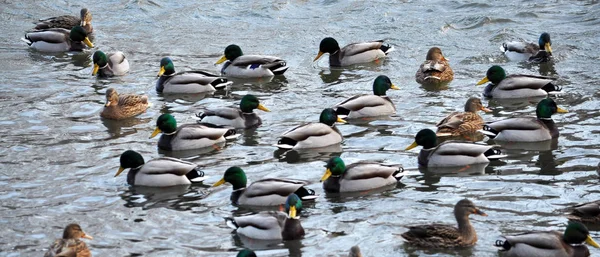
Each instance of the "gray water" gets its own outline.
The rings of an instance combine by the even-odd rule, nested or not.
[[[36,19],[64,14],[78,14],[81,5],[64,1],[3,1],[0,12],[3,25],[0,36],[1,160],[0,185],[0,256],[40,256],[67,223],[77,222],[95,239],[87,242],[94,256],[233,256],[244,246],[255,248],[259,256],[345,256],[352,245],[358,244],[366,256],[498,256],[493,244],[499,235],[534,230],[563,230],[567,221],[561,208],[598,199],[600,189],[595,168],[600,159],[600,125],[599,61],[600,6],[597,1],[504,1],[472,3],[465,1],[207,1],[192,3],[185,1],[107,1],[86,4],[93,14],[96,50],[125,52],[131,63],[131,73],[121,78],[99,79],[91,76],[91,52],[47,55],[30,50],[20,39]],[[228,166],[243,166],[249,178],[290,177],[313,181],[309,187],[321,194],[315,203],[306,203],[302,221],[307,236],[301,240],[266,246],[240,240],[225,224],[223,218],[245,212],[229,205],[230,186],[212,188],[202,185],[165,189],[144,189],[127,186],[124,175],[114,178],[120,154],[129,148],[141,152],[146,160],[159,156],[156,139],[147,139],[154,127],[156,117],[165,112],[173,113],[180,124],[194,122],[191,116],[202,107],[235,105],[247,93],[256,94],[272,113],[259,112],[264,124],[257,129],[243,132],[243,136],[222,149],[204,153],[184,153],[182,157],[203,166],[210,184],[216,182]],[[434,127],[436,122],[452,111],[460,110],[468,96],[479,96],[483,88],[474,85],[494,63],[502,65],[509,73],[543,74],[557,77],[565,92],[555,100],[570,113],[554,115],[562,135],[556,143],[542,146],[509,145],[502,149],[509,156],[486,167],[453,174],[423,173],[417,169],[417,150],[405,151],[417,130]],[[402,90],[388,92],[399,111],[389,119],[339,125],[344,137],[341,153],[282,153],[272,146],[282,132],[300,123],[317,120],[320,110],[357,93],[370,93],[372,80],[378,75],[385,74]],[[178,70],[202,69],[218,73],[220,67],[212,66],[226,46],[233,43],[240,45],[246,54],[264,54],[284,57],[290,67],[284,77],[236,82],[226,91],[209,96],[165,97],[156,93],[154,87],[161,57],[170,56]],[[325,196],[318,181],[324,171],[323,164],[330,156],[340,154],[346,161],[375,160],[403,164],[409,174],[394,189],[351,197]],[[473,248],[462,250],[422,250],[409,247],[399,238],[406,225],[440,222],[453,224],[452,207],[460,198],[471,198],[489,217],[471,217],[480,239]],[[383,63],[330,71],[325,58],[313,64],[321,38],[332,35],[343,45],[351,42],[384,39],[397,48]],[[115,87],[119,92],[148,94],[153,106],[144,114],[125,122],[103,122],[99,116],[107,87]],[[542,66],[510,62],[499,52],[500,43],[511,40],[535,41],[544,30],[552,35],[555,64]],[[440,46],[455,71],[455,80],[446,88],[425,88],[414,82],[414,73],[431,46]],[[493,120],[514,115],[534,115],[535,101],[514,104],[486,101],[495,111],[482,117]],[[592,230],[592,236],[600,240],[600,232]],[[593,256],[600,253],[599,249],[591,249]]]

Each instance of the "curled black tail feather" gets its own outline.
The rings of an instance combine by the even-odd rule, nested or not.
[[[498,247],[502,247],[504,250],[508,250],[513,246],[506,240],[496,240],[494,244],[494,246]]]
[[[186,174],[186,177],[190,180],[192,180],[199,177],[204,177],[204,175],[205,175],[203,171],[201,171],[199,167],[197,167],[193,170],[191,171]]]
[[[336,109],[335,107],[335,112],[338,116],[341,115],[347,115],[345,116],[349,115],[350,111],[350,110],[347,109],[342,107],[337,107]]]
[[[393,177],[398,181],[400,181],[403,176],[405,175],[397,176],[400,174],[404,172],[404,168],[403,167],[399,167],[399,169],[393,173]]]
[[[295,192],[294,192],[300,199],[305,200],[304,197],[309,196],[313,196],[315,195],[315,191],[311,189],[305,187],[301,187]]]
[[[542,88],[542,89],[547,92],[561,91],[562,89],[563,88],[559,86],[552,83],[552,82],[547,84]]]
[[[499,132],[495,130],[487,125],[483,125],[482,129],[485,131],[488,131],[494,134],[494,135],[486,134],[487,136],[491,138],[495,138],[495,135],[497,135]]]
[[[196,114],[196,118],[197,116],[200,120],[197,122],[200,124],[202,124],[202,121],[201,120],[207,116],[205,112],[200,112]]]
[[[486,157],[488,156],[499,155],[501,154],[501,151],[497,149],[490,149],[483,153]]]
[[[383,45],[379,48],[387,55],[389,50],[393,47],[391,46],[388,44],[389,45],[385,45],[381,44]]]

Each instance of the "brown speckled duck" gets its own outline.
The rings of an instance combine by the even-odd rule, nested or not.
[[[55,240],[43,257],[73,256],[80,257],[92,257],[91,253],[86,244],[86,243],[80,240],[81,238],[94,239],[82,231],[81,227],[77,224],[70,224],[65,227],[62,238]]]
[[[421,84],[426,83],[441,83],[450,82],[453,78],[454,73],[447,60],[443,55],[441,49],[437,47],[432,47],[428,52],[425,60],[420,66],[416,74],[416,81]]]
[[[567,217],[569,220],[576,221],[586,224],[600,225],[600,200],[595,201],[578,205],[572,207],[570,213]]]
[[[437,124],[437,133],[448,133],[452,136],[469,136],[481,129],[484,124],[483,118],[477,113],[478,111],[491,112],[488,108],[484,107],[480,99],[475,97],[471,97],[466,101],[464,108],[464,112],[453,112],[446,117]]]
[[[65,15],[44,19],[40,19],[36,24],[34,29],[39,30],[47,29],[52,28],[63,28],[69,30],[76,26],[80,26],[84,28],[87,33],[89,34],[93,32],[93,28],[91,23],[92,19],[91,12],[86,8],[82,8],[80,11],[80,17],[69,15]]]
[[[109,88],[106,92],[106,99],[107,101],[103,110],[100,115],[103,118],[108,119],[119,120],[128,118],[136,116],[144,112],[149,106],[148,97],[143,95],[137,95],[129,94],[119,95],[114,88]]]

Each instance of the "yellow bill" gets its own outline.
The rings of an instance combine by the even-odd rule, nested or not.
[[[259,104],[257,108],[260,110],[267,112],[271,112],[270,111],[268,108],[261,104]]]
[[[417,142],[416,141],[414,142],[409,146],[404,150],[410,150],[418,146]]]
[[[149,138],[150,138],[150,139],[154,137],[160,133],[162,132],[157,126],[155,129]]]
[[[547,52],[552,53],[552,49],[550,43],[545,43],[544,47]]]
[[[328,179],[332,174],[330,169],[326,169],[326,172],[325,173],[320,180],[322,182]]]
[[[490,81],[489,80],[487,77],[485,77],[477,83],[477,85],[481,85],[486,83]]]
[[[119,176],[125,169],[125,168],[120,166],[117,172],[114,176],[115,177]]]
[[[99,69],[99,65],[98,64],[94,64],[92,75],[95,76],[97,73]]]
[[[215,64],[215,65],[220,64],[226,61],[227,60],[226,56],[222,56]]]
[[[220,180],[212,185],[212,187],[216,187],[221,185],[225,183],[226,182],[224,178],[221,178]]]
[[[324,53],[320,51],[319,51],[317,56],[314,58],[313,62],[318,60],[320,57],[321,59],[321,57]]]
[[[346,123],[348,122],[343,119],[339,117],[338,117],[336,121],[340,123]]]
[[[92,42],[90,41],[88,37],[85,37],[84,41],[83,41],[89,48],[93,48],[94,46]]]
[[[399,90],[400,88],[396,86],[393,84],[392,84],[390,88],[392,89]]]
[[[297,211],[295,206],[290,206],[290,209],[288,214],[290,218],[295,218],[297,214]]]
[[[164,66],[161,66],[161,67],[158,74],[157,73],[157,77],[159,77],[163,75],[165,71]]]
[[[600,248],[600,245],[597,244],[599,243],[597,243],[592,239],[591,235],[588,235],[585,241],[588,244],[596,248]]]
[[[568,113],[568,110],[558,107],[557,108],[557,113]]]

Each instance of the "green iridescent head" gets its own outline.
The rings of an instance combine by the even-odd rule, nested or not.
[[[255,252],[249,249],[244,249],[240,251],[239,251],[237,255],[235,256],[238,257],[256,257],[256,256]]]
[[[243,97],[240,102],[240,108],[242,112],[247,113],[252,113],[254,109],[258,109],[263,111],[270,112],[270,110],[260,103],[258,98],[256,96],[248,94]]]
[[[417,133],[415,137],[415,141],[408,147],[404,150],[409,150],[415,148],[415,147],[420,145],[421,146],[425,149],[429,149],[435,147],[437,143],[437,136],[435,132],[429,129],[423,129]]]
[[[388,77],[384,75],[380,75],[374,80],[373,87],[373,91],[374,95],[382,96],[386,96],[386,91],[390,89],[400,89],[394,85]]]
[[[93,45],[87,36],[87,34],[84,28],[80,26],[76,26],[71,29],[69,36],[72,42],[81,42],[85,43],[88,47],[92,48],[94,47]]]
[[[157,76],[159,77],[163,75],[171,75],[175,73],[175,70],[174,65],[172,61],[169,57],[165,57],[161,59],[160,64],[160,68],[159,72]]]
[[[552,52],[551,44],[552,46],[552,44],[550,36],[548,33],[545,32],[541,34],[538,41],[539,47],[541,49],[543,49],[551,54]]]
[[[556,113],[567,113],[568,111],[557,106],[557,105],[553,99],[549,98],[545,98],[538,103],[536,109],[536,116],[539,118],[543,118],[547,119],[551,118],[552,115]]]
[[[224,184],[226,182],[230,183],[233,187],[234,191],[235,190],[246,187],[247,182],[247,178],[245,173],[240,167],[234,166],[227,169],[222,179],[215,183],[213,186],[214,187]]]
[[[599,248],[600,247],[591,237],[588,229],[583,223],[573,221],[569,221],[568,225],[563,235],[563,240],[568,244],[579,244],[586,243],[594,247]]]
[[[502,67],[495,65],[488,69],[487,74],[486,72],[486,77],[477,83],[477,85],[481,85],[488,82],[491,82],[496,85],[500,83],[500,81],[501,81],[506,78],[506,73],[505,71]]]
[[[324,181],[328,179],[332,175],[336,176],[340,176],[341,175],[346,171],[346,167],[344,161],[339,157],[333,157],[328,160],[328,161],[326,165],[326,170],[320,181]]]
[[[167,134],[176,132],[177,128],[177,123],[174,117],[170,114],[163,114],[158,117],[156,124],[156,128],[150,137],[151,139],[160,133],[167,133]]]
[[[285,204],[285,209],[288,214],[289,218],[295,218],[298,216],[302,209],[302,202],[300,198],[295,194],[292,194],[287,197]]]
[[[145,162],[143,158],[138,152],[132,150],[128,150],[124,152],[123,152],[120,157],[120,166],[116,174],[115,173],[115,177],[121,174],[123,170],[130,168],[136,168],[143,165]]]
[[[330,37],[326,37],[320,42],[318,55],[315,57],[313,61],[314,61],[318,60],[324,53],[327,53],[332,54],[341,49],[340,48],[338,43],[334,38]]]
[[[336,123],[334,122],[346,123],[346,121],[338,117],[335,111],[331,108],[327,108],[322,111],[320,115],[319,121],[330,126],[332,126]]]

